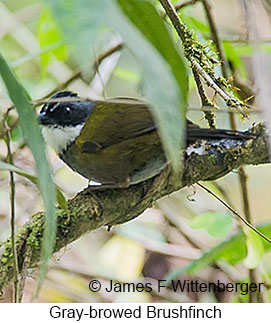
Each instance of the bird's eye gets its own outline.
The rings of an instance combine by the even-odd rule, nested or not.
[[[65,115],[69,115],[71,111],[72,110],[68,107],[65,107],[64,112]]]

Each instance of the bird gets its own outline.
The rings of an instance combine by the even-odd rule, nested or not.
[[[38,116],[41,127],[42,134],[45,140],[55,151],[60,158],[73,170],[91,181],[100,183],[102,188],[125,188],[144,181],[159,174],[168,164],[155,123],[147,103],[142,100],[133,98],[117,98],[109,100],[82,100],[77,93],[69,91],[60,91],[51,96],[49,100],[43,105]],[[248,131],[243,132],[224,129],[201,128],[187,119],[186,126],[186,146],[190,145],[199,140],[219,140],[223,139],[240,140],[248,140],[254,136]]]

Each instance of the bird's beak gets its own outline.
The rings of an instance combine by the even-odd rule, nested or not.
[[[45,112],[41,112],[43,113],[40,113],[37,117],[38,122],[42,125],[46,125],[50,124],[50,121],[48,117],[47,117]]]

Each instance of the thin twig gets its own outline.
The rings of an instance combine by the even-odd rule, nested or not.
[[[223,48],[220,40],[214,18],[211,11],[211,7],[208,0],[201,0],[204,8],[205,12],[210,28],[211,32],[211,36],[218,53],[218,56],[221,62],[221,69],[223,77],[227,79],[228,75],[227,66],[229,65],[226,58],[224,54]],[[238,176],[241,189],[242,196],[243,202],[243,207],[245,218],[251,224],[251,215],[248,195],[247,180],[247,176],[245,171],[243,167],[240,167],[238,171]],[[231,128],[236,131],[236,124],[235,115],[229,111],[229,117]],[[255,269],[249,269],[249,275],[251,283],[256,282],[255,280],[256,274]],[[249,302],[256,302],[257,298],[257,294],[253,293],[249,293]]]
[[[20,295],[19,284],[19,272],[17,252],[16,245],[16,235],[15,220],[15,187],[14,174],[11,170],[10,173],[10,202],[11,216],[10,220],[11,230],[11,240],[13,257],[14,279],[14,300],[15,304],[20,302],[20,298],[19,293]],[[5,139],[7,150],[8,160],[9,164],[13,165],[14,163],[13,159],[13,155],[11,151],[10,142],[10,132],[6,123],[7,118],[9,113],[11,109],[8,109],[5,114],[3,118],[3,129],[7,129]]]
[[[122,49],[123,47],[123,43],[119,43],[117,44],[111,48],[110,48],[104,52],[99,55],[93,65],[94,69],[94,75],[90,78],[93,79],[95,74],[97,71],[99,66],[102,62],[105,59],[116,52]],[[44,96],[41,100],[49,97],[55,93],[56,92],[61,90],[65,88],[72,82],[80,76],[82,72],[83,71],[79,70],[75,72],[69,77],[69,78],[62,83],[60,84],[51,91]]]
[[[34,107],[39,106],[39,105],[47,102],[47,98],[54,94],[54,93],[66,88],[68,85],[79,77],[82,71],[78,70],[73,73],[69,78],[60,84],[51,91],[45,95],[45,96],[38,100],[33,101],[29,102],[32,103]],[[99,55],[93,66],[96,73],[99,66],[103,61],[105,59],[114,53],[122,49],[123,47],[123,43],[119,43],[104,52]],[[10,124],[10,130],[13,130],[18,124],[18,120],[17,118],[11,126]],[[6,135],[6,131],[4,129],[3,134],[1,130],[0,134],[0,139],[4,137]],[[76,99],[68,98],[67,100],[67,98],[63,101],[67,102],[68,101],[76,101]],[[10,105],[7,109],[9,110],[14,108],[14,105]],[[60,102],[59,99],[57,100],[51,102]],[[93,79],[94,75],[92,78]]]
[[[235,215],[246,225],[252,230],[259,235],[266,241],[271,244],[271,239],[270,239],[267,237],[251,224],[243,217],[228,204],[218,196],[206,187],[200,183],[197,183],[198,187],[199,186],[206,191],[220,202]]]
[[[174,5],[175,10],[178,11],[188,6],[194,5],[195,4],[200,1],[202,0],[188,0],[184,2],[183,1]],[[165,12],[164,17],[165,18],[167,16]]]
[[[204,79],[206,84],[210,87],[218,94],[222,97],[226,104],[230,107],[235,107],[244,117],[248,117],[246,111],[246,105],[244,104],[221,88],[216,82],[205,70],[195,58],[190,55],[186,55],[187,59],[189,60],[191,64],[193,69]],[[180,19],[174,7],[169,0],[159,0],[165,11],[167,15],[171,21],[175,29],[183,44],[185,44],[191,35],[187,35],[187,30],[184,24]]]
[[[202,0],[187,0],[187,1],[175,4],[176,5],[174,7],[177,12],[179,10],[182,9],[187,6],[196,4],[198,2]]]
[[[211,33],[211,37],[216,48],[217,52],[221,65],[221,71],[224,78],[228,78],[227,66],[228,64],[227,60],[225,56],[223,48],[219,37],[217,28],[211,9],[211,7],[207,0],[201,0],[202,3],[204,8],[205,13],[210,29]],[[236,131],[236,123],[234,118],[234,114],[231,112],[229,112],[229,116],[231,128]]]
[[[221,71],[224,78],[227,78],[228,76],[227,66],[229,65],[227,60],[219,37],[218,32],[212,12],[211,7],[208,0],[201,0],[204,8],[205,12],[211,31],[211,35],[213,42],[216,47],[218,54],[218,56],[221,62]],[[243,202],[243,207],[245,218],[251,224],[251,215],[248,195],[247,180],[247,175],[243,167],[240,167],[238,171],[238,176],[241,189],[242,196]],[[229,117],[230,123],[232,130],[236,130],[236,124],[235,115],[229,111]],[[249,271],[250,282],[256,282],[255,280],[256,274],[254,268]],[[249,302],[256,302],[255,296],[257,299],[257,294],[249,293]]]
[[[194,77],[197,87],[201,102],[202,107],[209,107],[210,109],[211,110],[206,110],[202,109],[202,111],[204,111],[206,121],[207,120],[210,127],[211,128],[215,128],[215,116],[213,112],[214,108],[214,104],[210,101],[204,90],[203,85],[199,76],[195,71],[196,70],[192,69]]]
[[[239,182],[240,184],[242,196],[243,204],[243,209],[245,217],[245,218],[248,222],[252,223],[250,207],[249,199],[248,194],[248,188],[247,179],[248,177],[243,167],[241,167],[238,171]],[[249,274],[250,282],[252,283],[256,283],[257,281],[257,275],[256,268],[254,269],[249,269]],[[249,298],[249,303],[256,303],[259,295],[259,293],[255,293],[251,292],[248,294]]]
[[[241,168],[238,173],[239,177],[239,181],[241,186],[242,195],[243,203],[243,209],[245,216],[246,220],[250,222],[252,221],[251,217],[251,213],[250,209],[248,193],[247,179],[248,177],[243,168]]]
[[[199,0],[201,1],[204,8],[205,14],[208,21],[211,33],[211,37],[216,48],[218,53],[219,58],[221,65],[220,64],[223,77],[227,78],[228,76],[226,65],[227,65],[227,61],[225,57],[224,52],[218,33],[214,18],[211,11],[211,7],[208,1],[206,0]]]
[[[211,185],[214,185],[216,189],[217,190],[218,190],[221,195],[222,195],[224,199],[229,205],[232,204],[229,196],[227,192],[222,185],[221,185],[216,181],[215,181],[211,183],[213,184]]]
[[[207,86],[211,87],[214,91],[222,97],[226,104],[230,107],[236,107],[239,112],[245,117],[247,117],[247,113],[244,111],[245,105],[243,105],[235,98],[231,96],[218,86],[214,81],[211,76],[209,76],[196,60],[192,59],[191,63],[200,76],[204,79],[207,85]]]

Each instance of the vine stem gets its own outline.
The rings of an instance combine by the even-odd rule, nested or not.
[[[266,241],[271,244],[271,239],[270,239],[267,237],[251,224],[243,217],[236,211],[227,203],[217,195],[214,193],[209,189],[200,183],[197,183],[198,187],[199,186],[215,198],[221,203],[229,210],[240,219],[243,223],[260,236]]]

